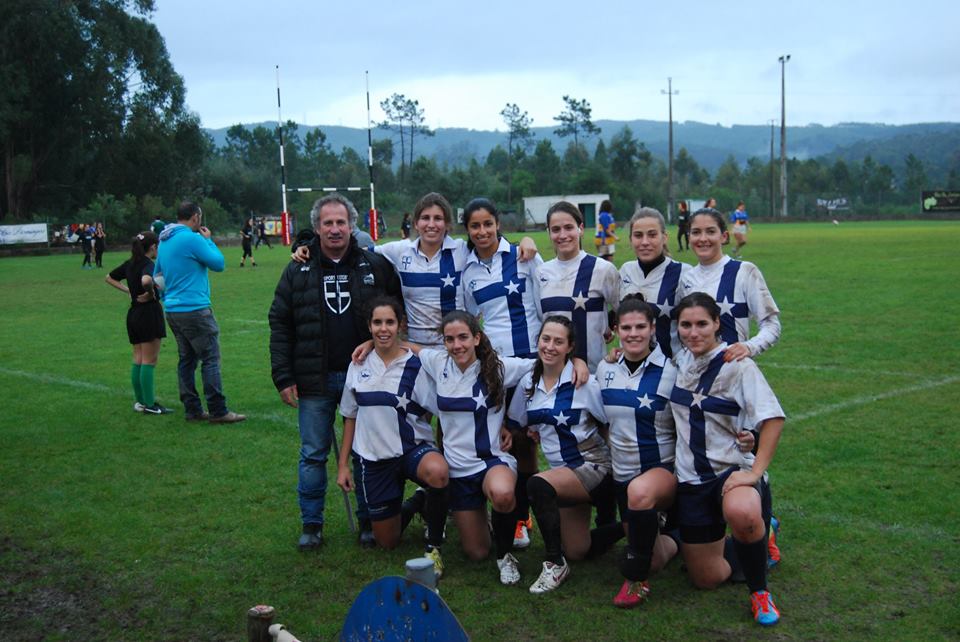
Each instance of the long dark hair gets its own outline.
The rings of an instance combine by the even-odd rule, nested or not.
[[[571,359],[575,348],[575,330],[571,320],[565,317],[557,315],[553,315],[544,319],[542,326],[537,338],[538,344],[540,334],[548,323],[554,323],[563,326],[567,331],[567,338],[571,349],[565,357],[565,363]],[[528,399],[532,398],[543,374],[543,363],[538,355],[532,373],[532,379],[530,388],[526,389],[525,393]]]
[[[468,234],[467,246],[469,250],[474,250],[474,243],[469,237],[469,224],[471,216],[480,210],[484,210],[490,213],[499,227],[500,219],[500,213],[495,204],[490,199],[483,197],[473,198],[465,207],[463,214],[463,227],[467,230]],[[498,240],[502,237],[498,228],[497,236]]]
[[[487,402],[489,407],[497,411],[501,409],[505,400],[504,379],[504,367],[488,338],[482,330],[478,321],[474,316],[461,310],[455,310],[446,314],[441,321],[440,330],[441,335],[448,324],[455,322],[463,322],[474,336],[479,336],[479,343],[476,348],[476,355],[481,364],[480,371],[480,376],[487,389]]]
[[[373,318],[373,314],[376,308],[383,307],[390,307],[394,312],[399,325],[404,321],[405,315],[403,306],[395,297],[386,295],[381,295],[373,298],[365,305],[365,317],[368,327],[372,322]]]
[[[571,216],[581,229],[584,225],[584,219],[582,213],[577,206],[567,201],[558,201],[549,208],[546,217],[547,227],[549,231],[550,221],[553,215],[558,212],[566,213]],[[582,248],[582,238],[578,241],[578,245]]]
[[[151,248],[159,243],[157,235],[150,231],[144,231],[134,236],[131,241],[131,262],[138,263],[146,259],[146,254]]]

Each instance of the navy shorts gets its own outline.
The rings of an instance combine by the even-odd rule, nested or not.
[[[727,525],[723,516],[722,505],[722,489],[727,478],[739,468],[732,467],[713,480],[700,484],[678,483],[675,505],[681,540],[686,543],[693,544],[711,543],[723,539]],[[765,523],[769,524],[771,504],[769,486],[765,480],[761,480],[755,487],[761,498],[761,511]]]
[[[439,452],[430,442],[423,442],[400,457],[374,461],[366,460],[353,452],[354,474],[357,485],[361,486],[367,501],[369,516],[372,522],[386,520],[399,514],[402,502],[405,481],[410,480],[423,487],[427,486],[416,474],[420,462],[427,453]]]
[[[486,497],[483,491],[483,483],[488,470],[497,465],[508,465],[497,458],[487,461],[487,469],[478,473],[464,477],[453,478],[449,479],[448,503],[450,511],[461,511],[483,509],[486,505]]]

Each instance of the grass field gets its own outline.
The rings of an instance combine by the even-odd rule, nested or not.
[[[333,483],[328,493],[326,543],[319,554],[298,553],[299,516],[295,492],[298,439],[295,411],[282,405],[269,377],[267,309],[287,252],[280,248],[256,252],[260,267],[239,269],[240,248],[227,248],[228,270],[211,277],[215,312],[220,323],[225,392],[231,409],[250,414],[247,422],[232,426],[186,424],[177,398],[175,342],[165,340],[157,372],[158,398],[178,412],[161,418],[132,412],[123,295],[102,283],[105,272],[127,258],[124,252],[107,253],[104,270],[81,271],[79,255],[0,260],[0,440],[0,640],[245,640],[245,610],[259,602],[276,606],[278,619],[302,640],[334,639],[354,597],[366,583],[386,574],[402,574],[403,560],[421,554],[418,525],[397,552],[361,551],[347,527],[342,498]],[[776,514],[782,519],[783,564],[771,574],[770,586],[784,617],[774,630],[760,630],[750,619],[746,587],[738,584],[707,593],[691,588],[677,560],[652,580],[653,598],[639,610],[621,612],[610,603],[621,582],[612,553],[596,562],[574,564],[570,580],[556,593],[535,597],[525,590],[540,570],[541,539],[519,556],[524,577],[520,587],[500,587],[493,561],[471,564],[460,552],[455,529],[449,530],[441,594],[474,640],[744,639],[960,639],[960,401],[960,255],[954,241],[958,222],[756,225],[744,257],[760,266],[780,307],[784,329],[781,342],[758,360],[789,416],[772,473]],[[621,242],[617,263],[628,259],[629,247]]]

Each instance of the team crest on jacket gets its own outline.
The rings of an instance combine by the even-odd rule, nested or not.
[[[324,297],[327,307],[336,314],[343,314],[349,309],[351,302],[351,296],[349,288],[349,276],[346,274],[324,275]]]

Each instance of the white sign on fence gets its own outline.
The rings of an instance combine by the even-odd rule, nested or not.
[[[0,226],[0,245],[23,243],[42,243],[44,244],[48,242],[47,223],[37,223],[35,224],[11,225]]]

